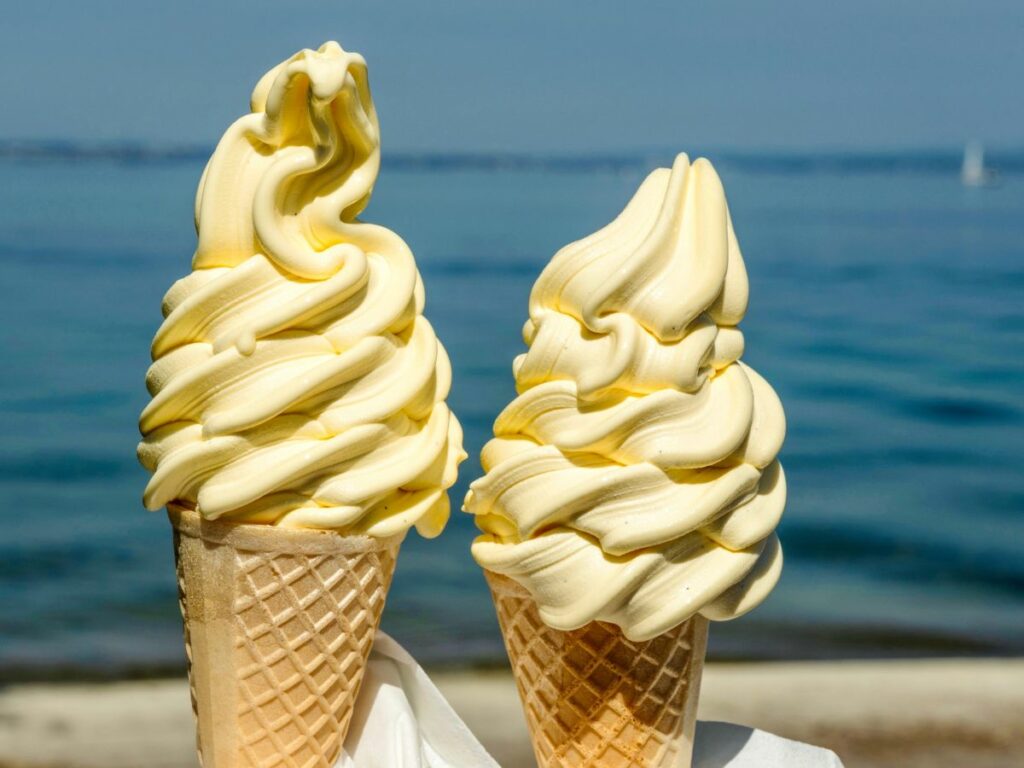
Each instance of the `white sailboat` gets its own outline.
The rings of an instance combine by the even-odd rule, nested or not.
[[[984,186],[992,183],[995,178],[995,172],[991,169],[985,167],[984,160],[984,147],[979,141],[969,141],[965,147],[961,171],[961,181],[966,186],[975,187]]]

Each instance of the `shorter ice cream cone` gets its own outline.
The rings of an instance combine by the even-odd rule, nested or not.
[[[524,587],[504,576],[485,570],[518,688],[540,768],[690,768],[698,697],[706,647],[707,620],[697,615],[665,634],[645,642],[632,642],[613,624],[594,621],[575,631],[554,630],[542,622],[536,603]]]
[[[402,535],[380,540],[365,536],[347,537],[324,531],[206,521],[193,511],[171,507],[168,513],[175,530],[175,553],[200,761],[205,768],[331,768],[340,753],[389,587]]]

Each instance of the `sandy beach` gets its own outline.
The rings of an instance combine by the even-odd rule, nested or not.
[[[1024,659],[1010,660],[946,660],[867,662],[712,664],[706,671],[700,710],[701,719],[742,723],[836,750],[848,768],[1003,768],[1020,765],[1024,749]],[[14,685],[0,691],[0,768],[192,768],[197,765],[192,743],[192,720],[186,683],[182,679],[115,683]],[[533,762],[513,679],[502,671],[442,671],[432,675],[452,704],[504,768],[528,768]]]

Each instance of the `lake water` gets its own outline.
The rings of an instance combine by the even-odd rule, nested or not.
[[[784,577],[770,600],[744,619],[713,627],[711,653],[719,658],[814,657],[1024,652],[1024,289],[1024,175],[1005,175],[997,188],[964,189],[949,162],[938,167],[756,163],[719,164],[751,279],[746,359],[772,382],[785,403],[790,427],[783,455],[791,494],[780,532],[787,558]],[[188,157],[171,162],[139,162],[0,159],[0,485],[6,500],[0,513],[0,676],[140,672],[183,668],[168,522],[140,507],[146,473],[136,464],[137,416],[147,399],[143,379],[163,292],[188,269],[194,244],[190,205],[203,163]],[[428,168],[386,164],[366,217],[402,233],[417,257],[427,290],[427,314],[451,354],[455,380],[450,402],[464,426],[470,453],[452,497],[457,508],[495,416],[513,395],[510,361],[519,352],[529,287],[558,247],[594,230],[616,214],[642,178],[644,162],[600,166],[455,168],[438,161]],[[467,551],[474,530],[470,516],[457,512],[444,535],[428,543],[411,534],[403,549],[383,625],[426,663],[488,663],[503,660],[500,636],[482,576]]]

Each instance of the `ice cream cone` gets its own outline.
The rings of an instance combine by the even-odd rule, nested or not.
[[[697,706],[707,638],[707,621],[698,615],[651,641],[635,642],[625,637],[616,625],[594,621],[575,631],[552,630],[541,619],[536,604],[524,587],[504,576],[485,571],[518,687],[539,767],[545,768],[690,768]]]
[[[341,536],[325,531],[207,521],[193,511],[171,507],[179,588],[200,761],[205,768],[308,768],[333,766],[341,750],[391,580],[402,535],[381,539],[362,536]]]

